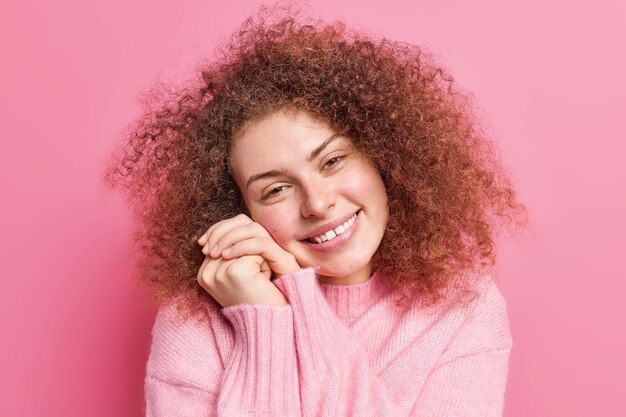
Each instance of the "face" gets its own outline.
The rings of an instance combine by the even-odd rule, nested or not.
[[[231,157],[231,170],[253,220],[264,226],[279,245],[294,256],[301,267],[315,267],[322,282],[338,284],[353,284],[366,281],[371,273],[371,260],[381,241],[386,227],[388,215],[387,197],[382,179],[373,164],[355,148],[350,138],[338,134],[328,125],[312,118],[305,112],[280,111],[261,120],[250,123],[234,141]]]

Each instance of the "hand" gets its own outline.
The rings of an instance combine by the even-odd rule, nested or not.
[[[246,215],[241,214],[235,217],[213,224],[197,242],[203,246],[203,253],[207,255],[198,273],[198,282],[214,299],[224,307],[236,304],[251,304],[282,305],[286,304],[285,298],[270,280],[273,271],[277,275],[288,274],[300,268],[294,257],[279,246],[261,225],[253,221]]]

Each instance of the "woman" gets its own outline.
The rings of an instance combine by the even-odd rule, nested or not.
[[[132,131],[124,152],[113,165],[108,178],[126,188],[137,207],[144,276],[162,307],[156,320],[146,379],[147,414],[157,416],[300,416],[501,416],[511,341],[504,300],[484,269],[494,263],[494,235],[500,225],[514,223],[524,211],[473,117],[467,96],[457,91],[452,78],[419,48],[385,40],[375,40],[347,31],[343,25],[301,24],[289,16],[279,19],[248,19],[224,48],[222,59],[202,70],[202,85],[185,88],[172,103],[146,115]]]

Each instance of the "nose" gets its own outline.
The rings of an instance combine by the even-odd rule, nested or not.
[[[301,206],[301,214],[305,217],[325,217],[331,210],[334,206],[336,201],[336,194],[330,185],[325,183],[323,179],[319,179],[302,184],[302,190],[303,198]]]

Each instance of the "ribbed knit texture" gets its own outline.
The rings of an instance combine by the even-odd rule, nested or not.
[[[495,284],[489,279],[482,280],[476,300],[465,306],[452,300],[433,308],[423,309],[415,302],[396,303],[397,299],[377,274],[364,283],[350,286],[319,285],[313,269],[303,269],[273,281],[290,303],[286,306],[239,305],[210,311],[210,323],[195,320],[181,321],[173,306],[162,309],[156,319],[146,379],[146,411],[148,416],[357,416],[484,417],[501,416],[511,341],[505,303]]]

